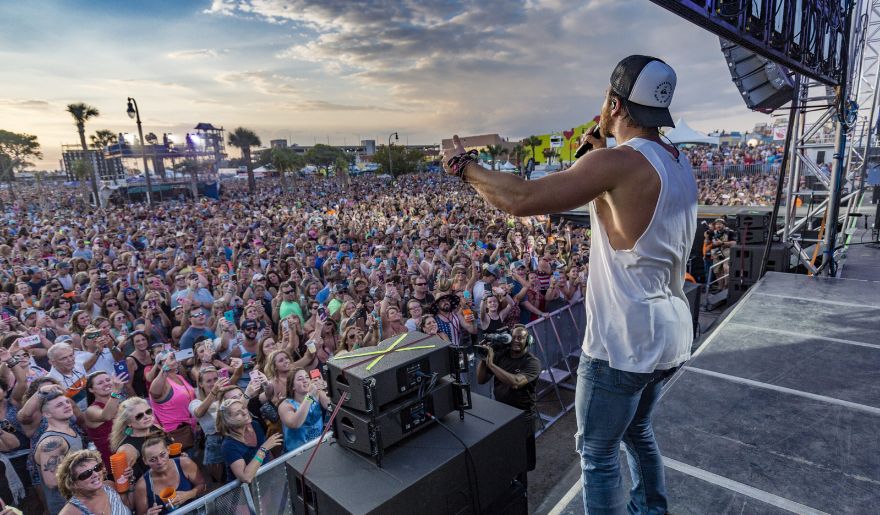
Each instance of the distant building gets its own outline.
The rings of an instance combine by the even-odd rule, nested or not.
[[[270,148],[286,148],[288,147],[288,143],[286,139],[276,139],[270,141]]]
[[[120,157],[105,157],[103,151],[95,150],[91,150],[83,151],[81,147],[72,145],[66,145],[62,147],[62,159],[65,172],[69,180],[77,180],[73,173],[73,165],[76,161],[83,160],[90,162],[98,174],[99,180],[108,181],[125,180],[126,174]]]
[[[374,155],[376,151],[376,140],[361,140],[361,147],[363,147],[365,155],[370,156]]]
[[[480,151],[491,145],[500,145],[507,150],[511,151],[515,145],[515,143],[510,142],[496,134],[485,134],[483,135],[478,135],[462,137],[460,138],[466,150],[476,149]],[[443,139],[441,142],[441,152],[452,147],[452,139]]]

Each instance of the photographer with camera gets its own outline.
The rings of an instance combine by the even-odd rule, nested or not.
[[[536,403],[536,387],[541,368],[541,361],[529,351],[530,334],[524,325],[515,325],[511,334],[501,333],[486,335],[474,351],[481,359],[477,368],[477,380],[480,385],[489,381],[490,377],[494,378],[493,385],[494,399],[500,402],[525,411],[529,422],[525,437],[528,461],[528,471],[534,470],[536,461],[535,438],[533,424],[537,418]],[[524,474],[520,481],[526,486],[526,479]]]
[[[717,218],[711,225],[704,223],[704,227],[708,228],[704,233],[703,252],[705,265],[707,271],[717,263],[729,258],[730,254],[730,250],[736,243],[736,233],[727,227],[724,218]],[[718,290],[722,291],[727,288],[727,276],[729,272],[729,260],[718,269],[714,269],[712,273],[713,277],[722,277],[717,284]]]

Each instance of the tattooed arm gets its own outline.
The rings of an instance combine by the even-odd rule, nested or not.
[[[56,471],[61,462],[68,450],[68,445],[64,439],[60,437],[48,437],[40,443],[35,454],[35,461],[39,469],[43,483],[48,487],[53,488],[57,488],[57,484]]]

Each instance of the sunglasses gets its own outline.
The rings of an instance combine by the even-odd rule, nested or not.
[[[99,461],[95,466],[80,473],[76,476],[76,480],[83,481],[91,477],[93,474],[101,472],[103,469],[103,464]]]
[[[428,284],[425,282],[418,282],[420,283],[415,283],[415,286],[424,286]]]
[[[139,413],[134,416],[135,421],[141,421],[146,416],[152,416],[153,414],[153,408],[149,408],[143,412]]]
[[[286,294],[285,295],[294,293],[294,290],[282,290],[282,294]]]

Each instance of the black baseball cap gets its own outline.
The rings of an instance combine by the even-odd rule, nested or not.
[[[624,99],[627,112],[636,123],[644,127],[675,127],[674,123],[668,108],[671,103],[677,80],[674,70],[667,64],[658,58],[641,55],[631,55],[618,62],[611,76],[611,88],[613,92]]]

